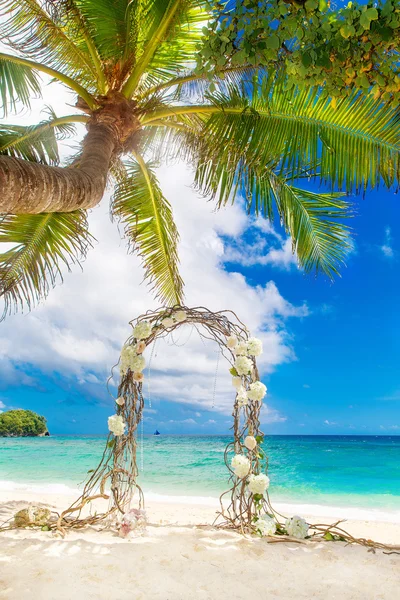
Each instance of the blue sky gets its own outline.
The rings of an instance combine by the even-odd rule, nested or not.
[[[235,259],[233,252],[247,244],[256,246],[253,258],[260,254],[260,239],[266,240],[267,251],[280,242],[252,226],[243,229],[240,236],[223,235],[219,237],[227,247],[227,256],[220,261],[220,270],[243,274],[249,287],[263,286],[273,280],[283,298],[293,306],[307,306],[305,315],[285,320],[285,335],[295,355],[275,367],[263,377],[269,388],[268,402],[277,416],[264,426],[265,432],[287,434],[400,434],[400,386],[398,365],[400,361],[399,272],[400,209],[397,196],[383,189],[356,200],[356,217],[351,221],[354,231],[355,249],[340,277],[333,284],[321,277],[306,276],[292,264],[287,268],[274,264],[245,266]],[[8,408],[14,407],[29,408],[45,414],[54,433],[104,433],[107,416],[112,413],[112,401],[106,392],[104,378],[96,374],[96,367],[88,368],[86,380],[58,366],[48,370],[26,360],[13,362],[15,378],[4,378],[1,393],[2,403]],[[198,403],[172,401],[157,393],[146,409],[145,432],[151,432],[157,427],[166,433],[227,433],[230,425],[229,413],[220,411],[218,405],[201,407]],[[39,311],[10,317],[6,325],[12,332],[12,324],[37,318]],[[78,285],[83,285],[85,274],[76,273]],[[210,376],[210,395],[214,379]],[[140,292],[151,301],[142,287]],[[37,348],[33,347],[30,353],[35,354]],[[170,364],[173,372],[178,366]],[[56,291],[62,295],[63,287]]]
[[[161,169],[159,174],[164,191],[172,204],[181,236],[180,252],[188,306],[204,305],[213,310],[233,309],[254,333],[263,337],[265,352],[259,366],[269,390],[262,418],[263,431],[273,434],[400,434],[400,318],[399,313],[400,207],[397,195],[382,188],[363,197],[353,198],[356,215],[351,221],[354,232],[354,251],[334,284],[321,277],[306,276],[299,271],[290,253],[290,243],[279,229],[273,229],[265,222],[248,219],[239,203],[215,215],[213,208],[189,188],[193,177],[181,164]],[[30,313],[13,315],[0,325],[0,409],[29,408],[47,416],[51,433],[106,433],[106,418],[113,413],[113,400],[106,388],[107,377],[130,330],[128,321],[157,304],[142,283],[140,260],[127,254],[115,227],[109,224],[107,198],[90,216],[91,229],[99,242],[85,261],[83,274],[77,267],[51,292],[46,302]],[[216,348],[201,343],[187,325],[178,338],[155,350],[150,375],[145,370],[145,392],[146,404],[144,432],[152,433],[156,427],[164,433],[229,433],[233,395],[226,363],[217,360]],[[45,100],[56,102],[59,116],[70,112],[71,99],[64,95],[64,108],[59,92],[45,90]],[[27,123],[37,121],[38,109],[34,107],[33,114],[23,116]]]

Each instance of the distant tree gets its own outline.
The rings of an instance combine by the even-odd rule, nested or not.
[[[39,415],[33,411],[20,409],[16,409],[0,413],[0,436],[12,437],[25,436],[37,436],[47,432],[47,423],[45,417]]]
[[[249,213],[277,216],[291,237],[300,267],[334,276],[350,248],[348,227],[342,221],[349,213],[344,193],[359,192],[383,183],[389,187],[398,185],[400,170],[400,121],[395,100],[398,96],[399,0],[388,0],[383,4],[353,5],[338,11],[328,9],[326,0],[299,2],[240,0],[221,3],[202,0],[0,0],[0,37],[10,52],[0,52],[0,94],[4,111],[30,105],[30,98],[41,93],[40,73],[50,76],[77,94],[76,108],[69,116],[57,117],[51,110],[47,119],[33,126],[3,124],[0,128],[0,212],[5,215],[0,224],[0,241],[8,245],[0,260],[0,294],[5,300],[5,312],[33,304],[46,295],[65,269],[84,258],[93,239],[87,229],[86,212],[101,201],[109,177],[117,184],[109,212],[121,223],[131,248],[142,256],[147,277],[164,303],[178,304],[183,298],[183,283],[178,270],[177,231],[170,205],[157,180],[155,168],[162,159],[186,159],[193,168],[196,188],[222,206],[244,197]],[[75,123],[85,123],[88,131],[72,163],[59,167],[58,140],[73,134]],[[328,185],[330,192],[311,191],[301,182],[312,177]]]

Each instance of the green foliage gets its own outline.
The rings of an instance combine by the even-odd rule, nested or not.
[[[86,211],[77,211],[69,213],[44,213],[33,215],[4,216],[0,222],[0,243],[5,243],[13,246],[0,255],[0,295],[4,300],[4,307],[3,318],[14,308],[26,304],[29,308],[41,298],[46,296],[59,277],[62,281],[61,265],[70,270],[70,264],[80,262],[85,256],[94,239],[87,230]]]
[[[257,2],[253,0],[236,0],[236,3],[214,3],[214,17],[203,30],[204,37],[199,48],[197,73],[206,73],[209,77],[234,65],[241,66],[249,64],[254,66],[283,65],[288,76],[287,88],[291,90],[295,85],[324,86],[324,92],[327,96],[342,97],[354,89],[363,91],[371,89],[384,100],[398,102],[400,98],[399,46],[400,38],[400,0],[381,0],[367,3],[349,2],[344,8],[330,9],[326,0],[308,0],[304,3],[294,1],[272,0],[265,2]]]
[[[122,221],[125,226],[125,233],[132,245],[133,249],[138,248],[143,260],[146,271],[146,275],[151,285],[157,282],[158,294],[165,301],[172,305],[179,304],[182,296],[183,283],[178,270],[178,258],[177,245],[179,237],[173,218],[172,211],[169,203],[162,193],[151,164],[146,164],[140,155],[135,154],[136,160],[125,163],[126,175],[116,187],[112,208],[113,214]]]
[[[300,265],[307,271],[321,271],[331,277],[338,272],[351,246],[344,219],[351,215],[344,193],[362,192],[383,182],[389,187],[399,185],[400,122],[396,103],[400,89],[398,52],[400,0],[391,0],[363,5],[352,3],[340,10],[331,10],[326,0],[256,2],[252,0],[211,4],[205,0],[59,0],[0,0],[0,34],[10,49],[9,55],[0,52],[0,85],[3,110],[15,109],[18,101],[29,107],[30,96],[39,94],[39,71],[59,80],[81,97],[78,106],[86,111],[82,114],[50,119],[35,126],[2,125],[0,129],[0,153],[49,165],[59,164],[57,140],[72,133],[72,122],[84,122],[108,99],[121,93],[131,100],[141,130],[129,139],[114,161],[111,172],[117,183],[111,213],[123,223],[129,246],[142,256],[147,277],[164,303],[182,302],[183,284],[178,271],[177,234],[170,204],[161,190],[154,172],[155,165],[166,158],[186,160],[194,168],[196,186],[204,195],[215,199],[217,208],[244,197],[248,211],[271,219],[277,215],[291,237]],[[62,269],[84,257],[91,240],[83,212],[65,214],[5,217],[0,226],[0,240],[13,245],[0,258],[0,294],[6,298],[6,309],[25,303],[29,306],[47,294]],[[326,192],[310,192],[302,187],[303,178],[319,179]]]
[[[51,119],[32,126],[28,126],[0,124],[0,154],[17,157],[33,162],[39,162],[44,164],[55,165],[59,164],[58,141],[74,134],[75,130],[74,126],[68,121],[69,117],[58,119],[52,112]]]
[[[6,116],[9,110],[16,110],[17,101],[20,101],[24,106],[30,107],[31,96],[34,95],[40,96],[40,84],[36,73],[31,69],[25,66],[11,63],[0,58],[0,90],[3,111]]]
[[[45,417],[41,416],[34,412],[29,410],[16,409],[4,412],[0,414],[0,436],[36,436],[45,433],[47,430],[47,426]]]

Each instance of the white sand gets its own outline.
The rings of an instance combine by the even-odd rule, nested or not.
[[[195,525],[212,523],[217,506],[157,501],[153,499],[146,506],[150,524],[142,537],[124,541],[108,530],[100,532],[88,527],[85,531],[70,532],[64,541],[50,532],[20,530],[0,534],[0,599],[19,600],[140,600],[232,600],[263,599],[303,600],[397,600],[400,596],[400,555],[385,555],[380,551],[373,553],[364,548],[335,543],[300,544],[290,543],[269,544],[261,538],[247,539],[237,534]],[[70,504],[71,497],[11,491],[0,493],[0,523],[29,502],[45,504],[59,510]],[[400,523],[351,520],[344,527],[353,534],[389,543],[400,544]],[[343,515],[331,508],[327,516],[314,519],[305,515],[315,522],[330,522]]]

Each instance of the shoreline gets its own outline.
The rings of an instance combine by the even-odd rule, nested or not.
[[[400,510],[360,506],[350,506],[336,505],[328,501],[324,504],[311,502],[274,499],[273,493],[270,497],[274,508],[279,512],[289,515],[297,514],[315,517],[325,517],[332,514],[336,518],[357,521],[385,522],[400,524]],[[66,506],[75,498],[79,497],[83,487],[72,487],[63,483],[24,483],[5,480],[0,480],[0,503],[3,497],[18,496],[39,498],[43,496],[43,502],[53,497],[64,498]],[[145,499],[148,503],[171,505],[188,505],[212,508],[219,507],[219,496],[208,496],[161,493],[148,491],[144,489]]]
[[[304,517],[309,523],[322,523],[329,524],[340,520],[345,523],[344,528],[356,537],[363,537],[373,539],[380,542],[400,545],[400,511],[392,513],[362,509],[354,509],[324,505],[298,504],[273,502],[273,506],[277,513],[286,517],[297,515]],[[162,525],[194,526],[201,524],[211,527],[220,508],[219,499],[210,497],[166,496],[158,494],[145,493],[145,507],[150,523],[157,526]],[[32,491],[9,489],[11,490],[0,490],[0,524],[16,512],[32,503],[49,507],[53,510],[60,512],[68,507],[80,494],[71,490],[69,494],[58,491],[43,493],[43,491]],[[105,505],[96,502],[93,507],[97,510],[104,510]]]

